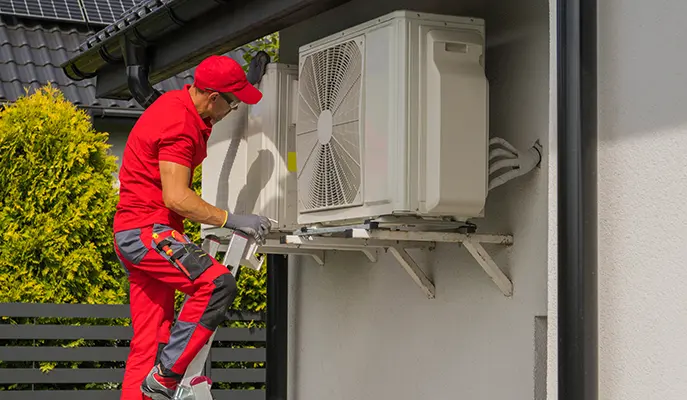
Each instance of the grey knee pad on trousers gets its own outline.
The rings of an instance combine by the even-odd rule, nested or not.
[[[220,324],[225,321],[227,308],[232,304],[237,292],[236,280],[230,272],[219,276],[212,282],[215,286],[205,312],[201,318],[200,323],[207,328],[214,330]]]

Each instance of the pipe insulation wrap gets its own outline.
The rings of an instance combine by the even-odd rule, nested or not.
[[[508,168],[508,171],[490,179],[488,189],[489,191],[510,181],[526,174],[530,172],[540,164],[542,156],[542,147],[538,140],[525,152],[521,152],[505,140],[500,138],[493,138],[489,144],[498,144],[507,147],[508,151],[500,148],[491,149],[489,153],[489,162],[490,160],[489,173],[490,176],[503,169]]]

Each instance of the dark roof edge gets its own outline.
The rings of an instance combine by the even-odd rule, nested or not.
[[[103,107],[93,107],[83,106],[85,107],[78,107],[85,110],[93,117],[97,117],[104,118],[108,117],[127,118],[137,118],[141,116],[144,110],[140,109],[122,109]]]
[[[87,38],[79,47],[80,53],[68,60],[60,66],[69,78],[76,81],[91,78],[97,75],[98,70],[108,64],[116,64],[123,61],[123,52],[120,45],[122,37],[126,35],[139,44],[149,46],[160,36],[171,31],[182,27],[188,22],[223,4],[221,0],[148,0],[131,9],[116,21]]]
[[[94,117],[99,117],[103,118],[107,117],[128,118],[137,118],[141,116],[144,110],[140,109],[112,108],[114,107],[87,106],[83,105],[75,105],[77,109],[85,110],[90,115]],[[12,105],[16,103],[16,101],[2,101],[0,104],[0,108],[3,107]]]
[[[177,31],[180,25],[162,11],[152,12],[140,18],[127,30],[109,36],[61,65],[70,79],[75,72],[90,76],[99,76],[96,88],[98,98],[129,99],[131,95],[127,86],[126,71],[121,55],[120,37],[128,32],[144,34],[151,53],[150,82],[155,84],[193,67],[204,58],[212,54],[224,54],[261,37],[285,28],[342,4],[350,0],[270,0],[234,2],[226,0],[221,11],[206,12],[201,19],[198,14],[191,16],[188,5],[192,1],[194,8],[210,3],[218,4],[219,0],[171,0],[166,6],[174,9],[175,19],[183,19],[183,30]]]

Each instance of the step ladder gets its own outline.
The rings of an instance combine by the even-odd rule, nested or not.
[[[213,234],[205,237],[201,246],[206,253],[216,259],[217,254],[221,252],[225,253],[220,262],[228,268],[237,281],[242,267],[248,267],[252,269],[259,270],[264,263],[264,256],[258,258],[256,254],[258,247],[257,243],[252,237],[241,232],[228,229],[219,235]],[[189,365],[174,395],[172,400],[213,400],[211,389],[212,381],[204,375],[206,363],[216,332],[216,330]]]

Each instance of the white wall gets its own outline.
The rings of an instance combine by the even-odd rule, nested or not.
[[[328,253],[325,267],[320,267],[307,258],[293,257],[290,266],[290,341],[289,398],[299,400],[416,399],[544,399],[546,387],[546,339],[548,236],[550,229],[548,161],[549,117],[549,22],[548,3],[544,0],[527,0],[516,2],[470,3],[433,0],[419,1],[353,1],[317,18],[281,32],[281,61],[296,62],[298,45],[399,8],[485,17],[488,35],[487,65],[491,86],[491,135],[505,138],[522,150],[539,138],[546,150],[542,168],[516,182],[510,182],[491,193],[486,210],[489,218],[480,222],[480,232],[513,232],[516,243],[511,249],[488,248],[514,280],[514,297],[505,298],[463,248],[442,245],[428,257],[425,269],[436,285],[437,298],[429,301],[390,255],[382,254],[377,264],[371,264],[361,255],[349,253]]]
[[[123,154],[130,129],[125,130],[120,127],[114,127],[100,121],[95,124],[95,129],[101,132],[108,132],[107,144],[111,145],[109,152],[116,157],[117,171],[113,174],[116,180],[115,186],[119,187],[119,168],[121,167]]]
[[[599,2],[599,155],[599,222],[600,400],[684,399],[687,392],[687,336],[685,332],[687,325],[687,279],[685,233],[687,222],[687,158],[684,153],[687,147],[687,35],[684,18],[687,13],[687,4],[682,0],[605,0]]]
[[[557,149],[558,143],[557,136],[558,132],[557,109],[557,34],[557,0],[549,0],[549,23],[550,29],[549,52],[549,116],[548,171],[548,237],[547,241],[548,255],[548,270],[547,289],[548,293],[547,310],[547,378],[546,387],[548,400],[554,400],[558,398],[557,376],[558,372],[558,353],[557,330],[558,319],[557,304],[558,299],[557,295],[558,231],[557,219],[558,215],[558,198],[557,194],[558,164]]]

